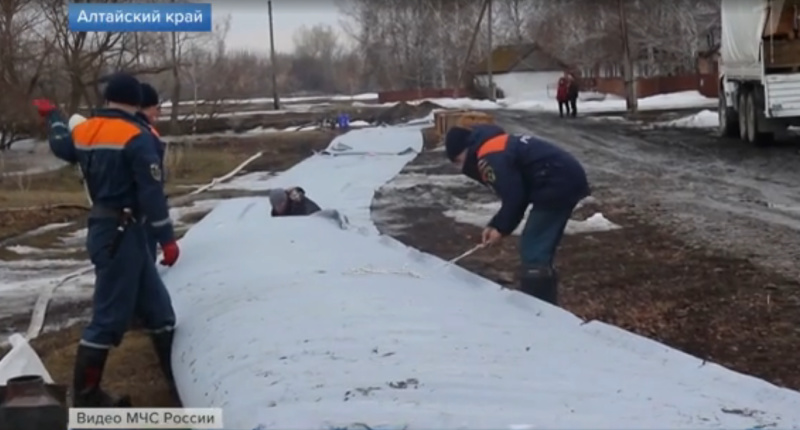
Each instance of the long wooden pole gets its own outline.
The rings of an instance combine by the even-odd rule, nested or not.
[[[629,112],[634,113],[638,111],[638,97],[636,89],[637,83],[630,48],[629,35],[627,23],[627,17],[624,0],[617,0],[618,11],[623,49],[623,77],[626,95],[626,107]]]
[[[275,110],[280,110],[280,105],[277,83],[277,69],[275,48],[273,26],[273,22],[272,1],[268,0],[269,26],[271,59],[273,96],[273,106]]]
[[[489,4],[489,0],[484,0],[483,4],[478,20],[475,25],[472,34],[467,52],[461,68],[459,69],[458,78],[457,82],[460,84],[464,73],[471,57],[472,52],[474,48],[482,21]]]
[[[486,0],[487,8],[486,6],[488,17],[487,16],[488,45],[487,70],[489,93],[489,98],[492,102],[496,100],[496,92],[494,87],[493,74],[493,54],[492,13],[493,3],[492,5],[492,0]]]

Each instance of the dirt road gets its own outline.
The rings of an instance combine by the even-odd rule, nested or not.
[[[511,112],[497,112],[497,121],[511,132],[537,135],[554,141],[574,152],[586,166],[596,192],[605,201],[621,199],[638,206],[639,210],[651,213],[654,221],[679,233],[682,239],[691,243],[699,243],[728,251],[793,277],[800,275],[800,267],[796,264],[800,249],[800,146],[791,141],[791,136],[785,136],[772,148],[756,148],[735,140],[716,137],[713,130],[667,129],[647,129],[619,122],[599,121],[595,118],[561,119],[554,115]]]

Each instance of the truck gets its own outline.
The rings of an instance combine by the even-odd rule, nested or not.
[[[721,0],[721,30],[719,61],[719,129],[722,136],[737,138],[755,145],[765,145],[771,143],[776,133],[800,122],[800,0]]]

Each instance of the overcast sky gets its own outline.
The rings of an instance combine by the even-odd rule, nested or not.
[[[266,0],[230,0],[224,1],[214,0],[212,4],[213,19],[220,19],[226,15],[231,14],[231,23],[227,43],[230,48],[241,48],[265,52],[269,52],[269,14]],[[305,25],[309,27],[319,23],[328,24],[339,32],[341,16],[333,0],[273,0],[273,16],[276,51],[287,52],[293,50],[292,38],[295,31]]]

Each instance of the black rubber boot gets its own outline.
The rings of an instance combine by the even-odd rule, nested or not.
[[[174,377],[172,369],[172,350],[174,335],[174,330],[170,330],[151,334],[150,336],[164,376],[169,387],[170,393],[176,403],[180,405],[180,399],[178,395],[174,380]]]
[[[100,386],[109,350],[89,347],[84,345],[78,345],[74,372],[73,389],[73,407],[98,408],[132,407],[130,396],[113,396],[102,390]]]
[[[531,266],[527,266],[522,269],[520,280],[520,291],[546,302],[558,306],[558,278],[556,270],[549,267]]]

